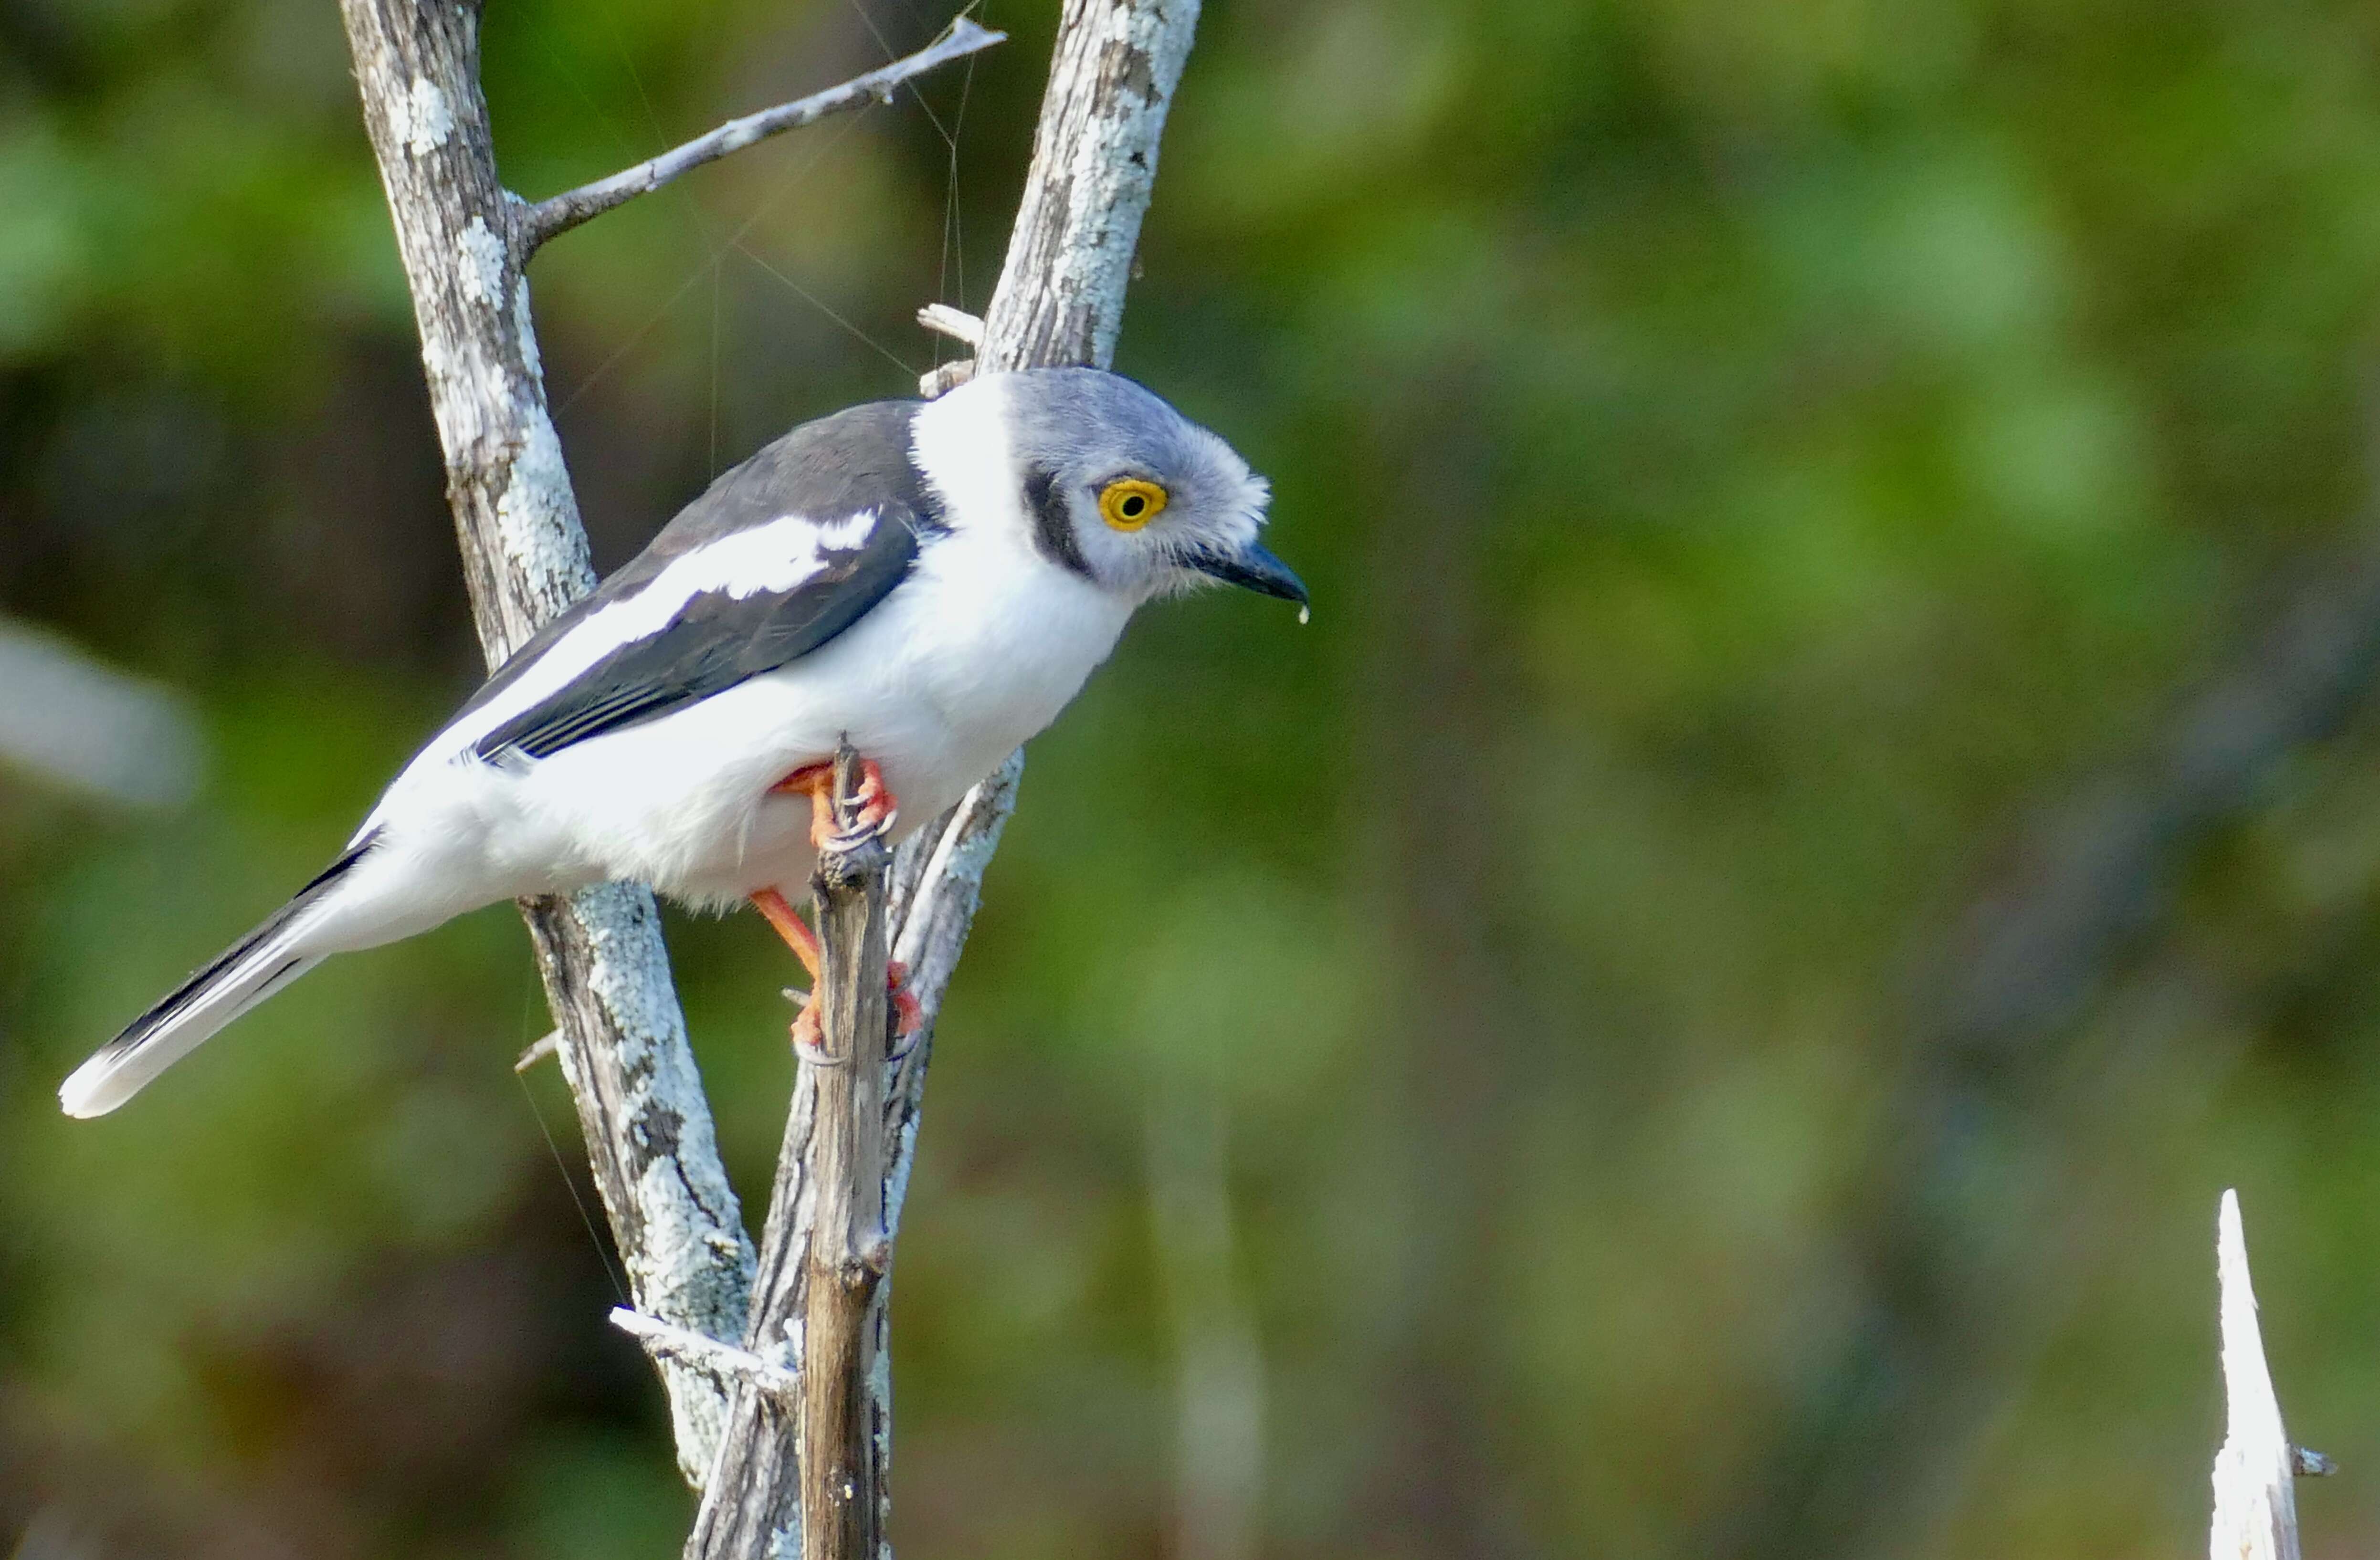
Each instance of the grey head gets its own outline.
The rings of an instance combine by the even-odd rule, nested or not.
[[[1123,376],[1091,369],[1050,369],[990,376],[1002,396],[1005,429],[1038,549],[1053,562],[1136,602],[1221,581],[1305,605],[1306,589],[1291,570],[1258,543],[1270,489],[1221,438],[1186,418],[1159,396]]]

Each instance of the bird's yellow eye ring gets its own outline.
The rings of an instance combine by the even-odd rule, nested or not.
[[[1131,532],[1142,528],[1164,510],[1170,499],[1166,490],[1155,483],[1136,478],[1122,478],[1108,484],[1098,497],[1101,516],[1108,526],[1120,531]]]

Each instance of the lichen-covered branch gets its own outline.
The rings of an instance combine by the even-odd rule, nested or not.
[[[377,158],[415,310],[475,621],[489,665],[494,666],[594,584],[586,539],[545,397],[515,202],[499,184],[479,73],[477,6],[424,0],[342,0],[368,131]],[[596,1179],[638,1311],[690,1331],[726,1340],[741,1337],[754,1257],[717,1148],[649,891],[614,884],[567,898],[523,901]],[[725,1393],[710,1374],[663,1360],[681,1469],[691,1481],[709,1466],[725,1410]]]
[[[1120,333],[1125,290],[1157,171],[1162,129],[1192,44],[1199,0],[1066,0],[1051,73],[1037,130],[1032,164],[1001,276],[985,314],[986,334],[978,359],[986,371],[1071,364],[1109,365]]]
[[[984,371],[1075,364],[1110,365],[1120,330],[1125,292],[1154,181],[1164,123],[1192,44],[1199,11],[1197,0],[1067,0],[1027,178],[1001,276],[980,325],[943,310],[926,323],[947,333],[978,335],[976,365]],[[913,989],[930,1014],[936,1011],[977,907],[982,873],[1014,802],[1023,764],[1021,752],[948,815],[907,841],[895,870],[896,955],[911,966]]]
[[[1153,189],[1164,125],[1194,40],[1199,0],[1067,0],[1037,132],[1033,158],[1003,268],[985,316],[976,360],[987,371],[1111,361],[1141,226]],[[909,986],[925,1013],[925,1028],[897,1070],[886,1102],[892,1145],[886,1198],[887,1232],[896,1234],[912,1166],[933,1027],[980,901],[983,878],[1014,807],[1025,761],[1021,749],[944,816],[904,843],[892,881],[893,955],[909,971]],[[880,1370],[873,1384],[876,1420],[890,1430],[890,1373]],[[884,1297],[879,1296],[875,1323],[881,1350],[888,1326]]]

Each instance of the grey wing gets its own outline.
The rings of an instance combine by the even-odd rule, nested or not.
[[[541,759],[577,743],[662,716],[797,659],[833,639],[882,600],[907,574],[918,552],[919,517],[905,503],[890,501],[875,505],[868,530],[854,547],[817,549],[815,566],[781,588],[702,590],[688,596],[658,631],[617,645],[560,688],[483,734],[472,746],[478,756],[518,756]],[[511,679],[500,673],[471,703],[477,707]],[[556,623],[565,635],[581,624]],[[648,590],[666,583],[658,578],[643,584]],[[532,643],[518,660],[543,647]]]

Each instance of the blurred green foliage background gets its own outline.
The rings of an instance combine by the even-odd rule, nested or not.
[[[896,1289],[895,1542],[910,1556],[2148,1556],[2197,1548],[2219,1418],[2210,1244],[2217,1191],[2240,1185],[2290,1429],[2348,1470],[2300,1493],[2311,1556],[2380,1550],[2380,812],[2371,381],[2380,244],[2380,12],[2338,0],[1211,0],[1172,121],[1118,363],[1226,434],[1276,481],[1274,543],[1315,587],[1316,620],[1220,597],[1154,610],[1033,758],[941,1034]],[[331,0],[0,0],[0,609],[186,698],[211,756],[188,805],[139,813],[0,772],[0,1537],[28,1560],[135,1556],[641,1556],[673,1554],[687,1518],[650,1373],[602,1318],[616,1296],[559,1080],[509,1070],[546,1023],[517,921],[503,908],[319,972],[103,1122],[64,1121],[51,1091],[80,1056],[314,870],[477,672],[405,297]],[[941,349],[908,320],[929,298],[979,307],[1002,251],[1055,18],[1050,0],[981,0],[1014,42],[895,104],[770,143],[558,241],[532,272],[551,384],[601,565],[615,566],[714,472],[803,417],[909,389]],[[924,0],[492,0],[487,77],[507,180],[541,196],[919,43],[945,19]],[[764,1188],[788,1085],[781,951],[751,917],[671,923],[688,1011],[739,1186]]]

